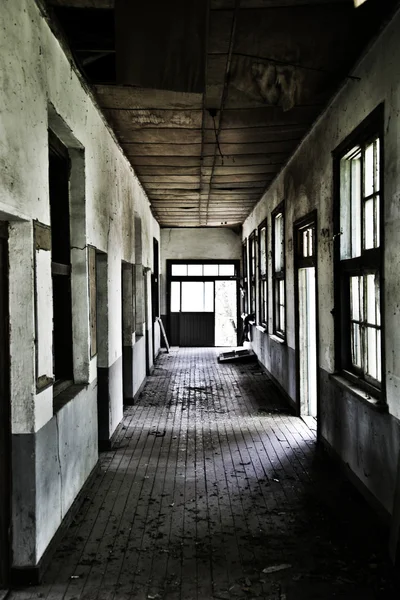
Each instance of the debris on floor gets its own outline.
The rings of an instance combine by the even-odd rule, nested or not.
[[[229,362],[248,362],[257,360],[255,353],[250,349],[235,349],[230,351],[222,353],[218,355],[218,362],[222,363]]]
[[[220,364],[215,360],[216,350],[182,348],[169,354],[162,354],[137,403],[126,408],[123,420],[115,435],[115,446],[100,456],[101,469],[86,492],[87,501],[83,503],[45,574],[43,583],[32,590],[12,590],[8,600],[31,600],[37,598],[53,600],[399,600],[400,595],[394,584],[393,571],[386,556],[386,540],[369,507],[315,447],[316,433],[302,419],[292,415],[285,401],[266,374],[253,364]]]

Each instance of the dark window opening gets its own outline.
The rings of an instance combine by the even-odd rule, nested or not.
[[[68,381],[73,381],[72,326],[71,283],[70,242],[69,178],[70,162],[67,150],[55,136],[50,133],[49,142],[49,181],[50,211],[52,238],[52,273],[53,295],[53,366],[55,385]]]

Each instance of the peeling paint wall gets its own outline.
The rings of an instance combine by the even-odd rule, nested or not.
[[[247,238],[263,219],[268,218],[268,240],[271,244],[271,213],[278,204],[285,200],[286,307],[287,329],[285,343],[277,343],[270,335],[253,328],[253,346],[261,361],[295,403],[296,398],[293,227],[294,221],[317,209],[318,261],[319,368],[320,398],[319,426],[323,442],[349,466],[366,494],[370,493],[388,513],[392,513],[395,479],[400,443],[399,421],[400,417],[400,339],[398,333],[398,308],[400,301],[400,289],[398,271],[400,248],[400,160],[400,82],[398,71],[400,56],[400,14],[398,13],[351,73],[361,79],[347,81],[286,166],[243,225],[243,237]],[[346,391],[339,388],[329,375],[334,372],[334,319],[331,313],[334,306],[333,269],[333,163],[331,153],[380,103],[384,103],[384,210],[385,232],[384,278],[386,373],[386,393],[388,414],[381,415]],[[272,332],[271,259],[269,255],[269,332]]]
[[[111,436],[122,416],[121,261],[135,264],[135,214],[141,219],[141,265],[152,267],[153,237],[159,239],[159,227],[151,214],[147,197],[92,99],[47,24],[34,0],[3,0],[0,15],[1,40],[0,49],[0,218],[9,222],[11,387],[13,450],[13,566],[32,567],[37,564],[75,498],[97,461],[97,366],[107,370],[109,384],[107,402],[109,418],[107,436]],[[52,284],[47,258],[41,256],[40,298],[47,307],[47,315],[41,314],[39,337],[35,322],[34,220],[50,226],[48,167],[48,127],[69,147],[72,166],[70,181],[74,376],[82,388],[54,414],[52,388],[37,393],[36,350],[52,343]],[[87,248],[89,244],[106,255],[107,325],[101,364],[97,365],[97,356],[90,358]],[[39,365],[52,371],[51,352],[42,352]],[[135,354],[141,376],[145,349],[143,345]],[[32,474],[32,487],[25,485],[26,472]]]

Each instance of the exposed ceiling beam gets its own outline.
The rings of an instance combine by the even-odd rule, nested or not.
[[[49,5],[73,8],[79,8],[86,9],[90,8],[103,9],[113,9],[115,5],[115,0],[48,0]],[[299,6],[299,0],[241,0],[241,9],[263,9],[284,7],[293,6]],[[302,0],[301,5],[313,5],[335,3],[348,3],[354,0]],[[228,10],[233,8],[232,3],[228,0],[214,0],[211,5],[211,9],[221,9]]]

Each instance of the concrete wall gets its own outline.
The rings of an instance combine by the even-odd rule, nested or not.
[[[31,567],[37,564],[77,494],[97,462],[97,408],[98,368],[107,384],[103,394],[106,417],[106,439],[110,438],[122,415],[121,261],[136,264],[135,217],[140,220],[141,266],[151,269],[152,265],[153,237],[159,238],[159,227],[151,214],[145,194],[89,93],[47,24],[34,0],[3,0],[0,14],[1,41],[0,46],[0,219],[9,221],[11,393],[13,448],[13,566]],[[34,221],[50,226],[48,170],[48,127],[68,146],[72,166],[70,184],[74,378],[80,387],[54,405],[52,385],[38,393],[37,382],[40,376],[52,378],[52,313],[51,252],[34,250]],[[104,255],[105,325],[97,355],[90,358],[88,267],[88,245],[93,246]],[[144,344],[132,352],[138,388],[143,380]],[[145,323],[143,328],[151,330],[151,323]]]
[[[369,491],[389,514],[393,508],[393,495],[400,439],[399,430],[400,408],[400,338],[398,334],[398,307],[400,300],[398,269],[400,250],[400,152],[400,80],[398,72],[400,57],[400,17],[398,13],[351,73],[361,80],[348,80],[298,149],[287,166],[279,175],[243,225],[243,237],[247,238],[264,218],[268,218],[268,239],[271,244],[271,213],[278,204],[285,200],[285,215],[287,327],[285,343],[280,343],[268,334],[272,331],[272,300],[269,292],[269,315],[268,332],[264,333],[253,327],[253,346],[261,361],[285,390],[294,403],[296,399],[293,223],[313,210],[317,209],[318,257],[319,371],[320,401],[319,425],[322,439],[348,465],[364,489]],[[330,376],[334,371],[334,319],[331,313],[334,305],[333,284],[333,163],[331,153],[380,103],[384,103],[384,214],[385,232],[384,255],[384,299],[385,309],[386,395],[388,412],[384,415],[377,413],[373,406],[361,402],[348,388],[342,389]],[[271,274],[271,257],[269,253],[269,274]],[[273,289],[269,277],[269,290]]]
[[[166,315],[166,261],[177,259],[228,259],[237,260],[241,259],[241,237],[230,229],[218,228],[162,228],[161,233],[161,314]]]

